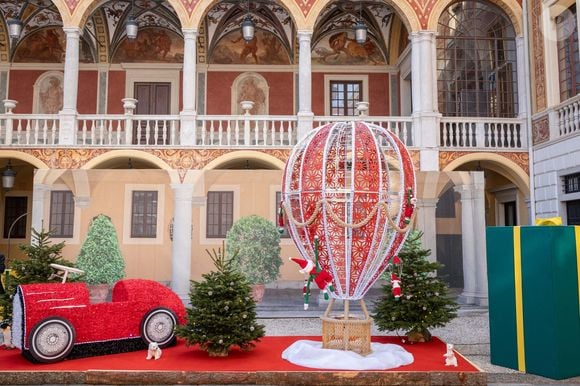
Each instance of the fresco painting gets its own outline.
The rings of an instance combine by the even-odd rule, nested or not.
[[[279,65],[290,64],[290,60],[286,51],[277,36],[267,31],[257,30],[253,39],[248,42],[244,40],[239,29],[238,29],[226,35],[221,39],[211,53],[210,63],[215,64],[256,64]]]
[[[133,40],[125,39],[116,50],[112,61],[113,63],[132,62],[162,62],[183,63],[183,39],[173,32],[164,29],[154,28],[139,30],[137,38]]]
[[[375,42],[368,38],[364,44],[358,44],[354,38],[354,33],[343,31],[327,35],[314,48],[312,54],[312,59],[313,63],[324,65],[381,65],[386,64],[385,60]]]
[[[14,55],[13,62],[52,63],[60,63],[64,62],[66,43],[64,33],[61,28],[46,28],[29,35],[19,44]]]
[[[39,102],[38,107],[38,113],[45,114],[56,114],[63,108],[63,94],[62,75],[58,76],[52,75],[41,80],[38,85],[38,98]]]
[[[234,102],[234,106],[232,106],[232,114],[243,114],[244,111],[239,104],[243,101],[250,101],[254,102],[253,108],[248,112],[252,115],[268,115],[268,86],[266,80],[257,74],[250,73],[246,73],[237,78],[234,84],[234,93],[235,97]]]

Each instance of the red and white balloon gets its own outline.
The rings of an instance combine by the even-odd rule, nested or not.
[[[404,144],[391,132],[379,126],[360,121],[327,124],[312,131],[295,146],[286,165],[282,189],[282,204],[287,215],[289,232],[303,258],[315,261],[314,238],[319,237],[318,261],[321,269],[326,270],[332,274],[334,291],[330,295],[336,298],[354,300],[361,299],[372,285],[386,269],[390,259],[400,250],[408,232],[409,215],[414,209],[415,176],[412,160]]]

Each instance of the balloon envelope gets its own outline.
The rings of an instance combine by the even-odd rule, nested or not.
[[[282,199],[288,220],[289,233],[304,258],[315,261],[314,240],[316,236],[319,240],[318,257],[320,268],[332,273],[334,292],[330,295],[336,298],[356,300],[362,298],[388,265],[388,260],[398,252],[407,235],[404,212],[409,203],[407,192],[415,192],[415,178],[412,160],[403,143],[392,133],[379,126],[360,121],[331,123],[320,127],[310,132],[294,148],[285,167],[282,190]]]

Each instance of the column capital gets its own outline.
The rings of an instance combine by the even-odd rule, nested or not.
[[[417,206],[420,208],[427,208],[436,207],[437,204],[439,200],[439,198],[423,198],[417,200]]]
[[[470,184],[464,184],[462,185],[458,185],[453,188],[455,192],[460,193],[462,202],[468,200],[472,200],[474,197],[474,186]]]
[[[174,192],[175,198],[177,200],[189,200],[191,201],[193,197],[193,192],[194,188],[193,184],[184,184],[172,183],[174,184],[170,184],[170,186]]]
[[[67,36],[67,37],[72,36],[73,38],[76,34],[76,38],[80,36],[81,29],[79,27],[73,26],[75,27],[63,27],[63,30]]]
[[[198,30],[194,28],[182,28],[182,32],[184,37],[184,39],[193,39],[197,38],[198,34]]]
[[[409,34],[409,38],[411,41],[416,40],[421,40],[432,39],[436,37],[437,35],[437,31],[431,30],[422,30],[418,31],[415,31]]]
[[[311,41],[312,35],[313,35],[313,31],[311,30],[301,30],[297,31],[297,34],[300,42],[305,41]]]

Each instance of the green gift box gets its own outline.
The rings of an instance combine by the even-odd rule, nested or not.
[[[580,226],[518,226],[514,227],[487,227],[487,267],[488,277],[491,363],[525,372],[556,379],[562,379],[580,375]]]

